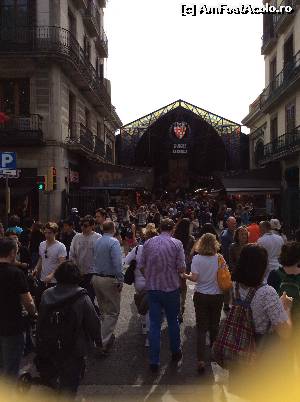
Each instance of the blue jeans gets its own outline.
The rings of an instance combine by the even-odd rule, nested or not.
[[[162,318],[162,312],[164,309],[168,324],[168,329],[171,352],[176,353],[180,351],[180,329],[178,320],[178,316],[180,311],[180,291],[178,288],[177,290],[170,292],[152,290],[148,291],[150,326],[149,336],[150,356],[150,364],[159,364],[160,360],[160,342]]]
[[[0,336],[0,369],[4,375],[16,378],[18,377],[20,364],[22,358],[24,347],[24,333],[11,336]]]

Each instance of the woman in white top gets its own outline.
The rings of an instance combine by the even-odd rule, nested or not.
[[[127,255],[124,262],[125,265],[129,265],[135,259],[137,263],[134,273],[135,280],[134,281],[134,286],[137,294],[142,293],[145,289],[145,279],[142,273],[138,268],[140,259],[142,254],[143,247],[142,243],[133,248]],[[157,231],[154,223],[149,223],[146,228],[142,230],[142,234],[145,242],[152,237],[158,235]],[[142,331],[144,335],[148,334],[149,330],[149,313],[145,314],[147,315],[141,316],[142,326]],[[150,346],[149,345],[147,336],[146,342],[146,346]]]
[[[214,341],[218,332],[221,313],[224,297],[222,292],[218,285],[217,279],[218,261],[218,252],[220,245],[216,239],[216,236],[210,233],[205,233],[196,244],[195,250],[198,254],[193,257],[191,268],[191,275],[183,274],[184,277],[196,283],[194,296],[193,298],[196,316],[197,334],[197,347],[198,371],[200,374],[204,373],[205,367],[205,356],[206,334],[209,330],[211,346]]]

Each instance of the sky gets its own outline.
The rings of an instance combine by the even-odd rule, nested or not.
[[[262,15],[212,15],[182,16],[181,5],[206,5],[211,7],[223,4],[230,6],[237,6],[243,4],[262,6],[262,1],[245,0],[245,2],[208,0],[187,2],[189,0],[108,0],[105,12],[105,28],[109,42],[109,56],[106,67],[106,77],[111,80],[112,90],[112,102],[122,122],[126,124],[176,100],[181,99],[238,123],[248,114],[249,106],[264,88],[264,60],[261,54]],[[244,127],[242,131],[246,133],[250,131]]]

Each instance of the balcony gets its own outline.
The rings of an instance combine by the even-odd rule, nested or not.
[[[68,30],[58,27],[41,26],[35,27],[15,27],[13,28],[1,26],[0,29],[0,55],[6,58],[19,56],[22,57],[34,57],[41,62],[47,59],[51,59],[59,63],[71,81],[73,81],[85,95],[95,108],[100,108],[102,113],[106,116],[111,115],[111,99],[108,92],[93,66],[86,57],[83,50],[73,35]]]
[[[267,111],[267,108],[281,97],[283,93],[286,93],[295,87],[299,80],[300,76],[300,50],[293,58],[274,79],[270,82],[269,86],[265,88],[260,97],[260,102],[261,108],[265,111]]]
[[[295,11],[293,13],[289,14],[286,13],[282,14],[274,14],[274,27],[276,32],[278,33],[282,32],[285,28],[291,21],[294,17],[295,15]],[[296,10],[297,4],[297,0],[283,0],[279,6],[277,7],[284,6],[286,7],[289,6]]]
[[[69,127],[69,132],[70,134],[68,139],[67,140],[67,144],[72,150],[76,150],[80,151],[85,154],[88,153],[93,153],[94,149],[94,136],[92,132],[85,126],[81,123],[76,122],[78,123],[73,123],[71,127]]]
[[[21,146],[25,147],[28,146],[43,145],[42,117],[40,115],[34,114],[27,116],[18,116],[10,118],[7,122],[0,124],[0,146]]]
[[[277,37],[275,33],[268,31],[270,32],[266,32],[262,37],[262,41],[261,54],[264,55],[270,52],[273,47],[276,43],[277,39]]]
[[[103,158],[105,157],[105,145],[104,141],[99,138],[100,137],[95,137],[95,144],[94,153]]]
[[[95,45],[99,53],[100,57],[105,58],[109,57],[108,56],[108,40],[105,32],[102,28],[100,32],[100,33],[95,40]]]
[[[262,161],[265,163],[276,160],[281,159],[294,153],[300,151],[300,125],[292,131],[284,134],[274,141],[269,143],[264,146],[264,156]]]
[[[90,0],[87,8],[84,15],[83,19],[85,23],[88,32],[91,37],[94,37],[99,36],[100,32],[100,15],[98,10],[96,6],[92,0]]]

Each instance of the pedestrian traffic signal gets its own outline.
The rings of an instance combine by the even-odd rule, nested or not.
[[[37,176],[36,183],[38,192],[39,191],[47,191],[47,176]]]
[[[57,182],[56,169],[55,167],[51,167],[48,169],[47,186],[48,191],[51,191],[56,190],[57,186]]]

